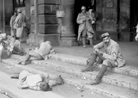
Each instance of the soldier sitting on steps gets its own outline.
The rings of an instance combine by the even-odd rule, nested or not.
[[[87,59],[89,60],[88,63],[88,67],[82,70],[82,72],[91,71],[94,69],[92,68],[97,59],[97,56],[99,60],[97,60],[101,62],[99,63],[102,63],[102,66],[97,76],[96,77],[95,81],[93,81],[89,84],[93,85],[97,84],[101,82],[101,78],[102,78],[107,69],[107,67],[121,67],[125,65],[125,61],[120,50],[120,49],[119,45],[115,41],[111,39],[108,32],[104,33],[101,36],[101,37],[103,40],[102,42],[94,46],[94,50],[92,54],[91,58]],[[100,49],[104,49],[104,52],[100,50]]]
[[[47,91],[52,90],[52,87],[55,86],[64,84],[64,80],[62,79],[61,75],[60,75],[54,79],[50,79],[49,74],[46,78],[44,75],[38,74],[34,74],[28,71],[24,70],[19,73],[11,75],[11,78],[18,79],[19,79],[18,84],[18,88],[21,89],[29,89],[39,91]]]
[[[29,61],[30,58],[33,57],[37,60],[44,60],[46,56],[47,57],[49,54],[54,53],[55,53],[54,50],[51,45],[50,41],[46,41],[41,43],[39,48],[35,48],[34,50],[29,51],[25,58],[24,59],[24,60],[19,62],[18,64],[20,64],[24,65],[28,62],[26,61]]]

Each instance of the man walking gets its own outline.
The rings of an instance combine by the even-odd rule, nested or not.
[[[110,38],[109,33],[103,33],[101,36],[103,40],[102,42],[94,46],[94,50],[90,59],[89,58],[88,67],[82,70],[82,72],[91,71],[94,69],[92,68],[97,59],[98,56],[99,60],[99,63],[102,63],[102,66],[97,76],[96,77],[95,81],[94,81],[89,84],[94,85],[100,83],[103,76],[107,69],[107,67],[121,67],[125,65],[125,61],[120,50],[120,48],[117,42],[116,42]],[[100,50],[100,49],[104,49],[104,52]]]

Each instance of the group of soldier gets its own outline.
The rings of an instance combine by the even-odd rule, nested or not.
[[[124,66],[126,63],[126,62],[121,52],[121,50],[119,44],[111,38],[109,33],[107,32],[103,33],[101,36],[102,42],[101,42],[98,44],[93,46],[93,38],[95,34],[95,31],[92,25],[95,23],[95,17],[92,9],[90,8],[87,12],[85,6],[82,6],[81,9],[81,14],[80,12],[77,18],[77,22],[79,25],[78,36],[78,40],[82,39],[83,47],[86,47],[86,39],[88,39],[89,40],[91,45],[92,45],[93,51],[90,58],[88,58],[87,63],[87,67],[83,69],[82,68],[82,72],[93,71],[93,66],[101,64],[101,67],[94,81],[92,81],[88,84],[94,85],[99,84],[101,81],[104,74],[107,70],[108,67],[114,68],[117,67],[119,68]],[[55,80],[51,82],[46,82],[50,80],[41,75],[35,75],[27,71],[20,72],[22,73],[12,75],[11,78],[19,78],[19,88],[23,89],[25,88],[29,88],[35,90],[41,90],[45,91],[50,90],[48,89],[53,86],[49,86],[52,85],[63,84],[63,81],[60,75],[58,78],[57,77],[58,81],[56,80]],[[36,58],[37,60],[41,60],[45,59],[46,56],[51,53],[54,53],[54,49],[52,47],[50,42],[49,41],[45,41],[40,44],[40,47],[38,47],[29,51],[24,59],[17,64],[26,65],[29,60],[32,57]],[[4,47],[3,42],[6,39],[6,35],[4,34],[2,35],[1,33],[0,38],[0,50],[1,52]],[[13,51],[13,48],[12,49]]]

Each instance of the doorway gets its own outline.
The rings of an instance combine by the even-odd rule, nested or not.
[[[95,5],[96,0],[75,0],[75,2],[74,13],[75,13],[74,18],[75,30],[76,36],[78,33],[78,23],[77,25],[76,20],[78,15],[81,11],[81,7],[84,6],[85,6],[87,11],[88,7],[90,7],[94,9],[95,12],[96,8],[96,3]]]
[[[135,31],[136,33],[136,28],[135,28],[138,22],[138,7],[137,3],[138,5],[138,0],[130,0],[130,33],[131,31],[130,37],[130,41],[134,41],[134,38],[136,34]]]
[[[130,0],[130,30],[131,32],[135,32],[135,28],[138,22],[138,7],[137,3],[138,5],[138,0]]]

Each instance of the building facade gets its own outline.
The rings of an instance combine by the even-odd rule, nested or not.
[[[3,31],[9,32],[9,20],[11,16],[13,11],[18,8],[22,8],[26,17],[26,19],[27,25],[30,30],[30,33],[27,41],[28,43],[37,44],[42,41],[45,40],[49,40],[51,41],[53,45],[68,46],[78,45],[76,40],[77,36],[78,25],[76,21],[77,16],[80,11],[81,6],[93,6],[94,10],[95,10],[96,20],[95,28],[96,30],[96,39],[99,39],[100,34],[104,32],[108,32],[110,33],[112,38],[116,40],[127,41],[132,41],[134,40],[135,32],[135,27],[138,21],[138,6],[136,5],[138,1],[136,0],[0,0],[0,30]]]

